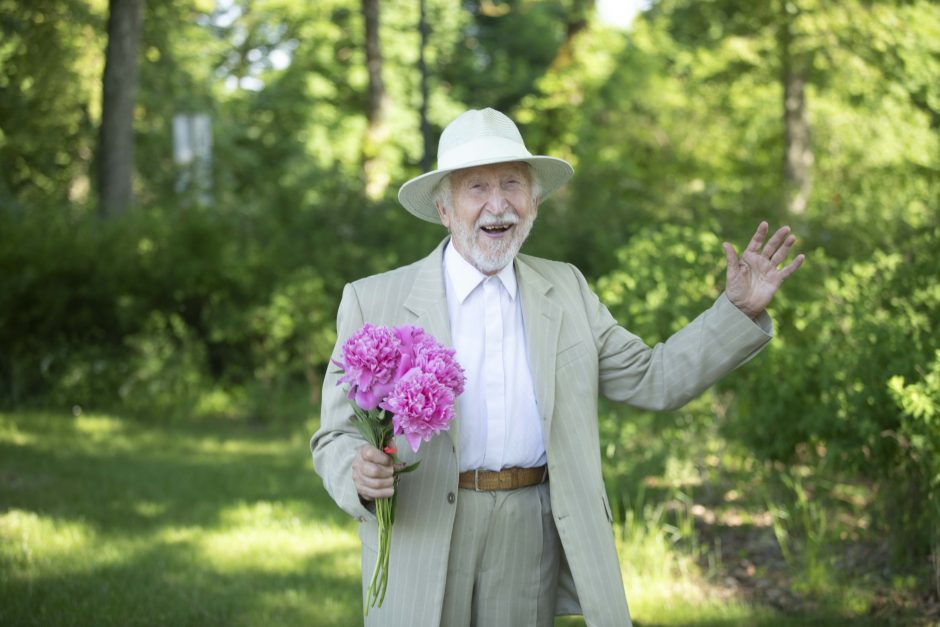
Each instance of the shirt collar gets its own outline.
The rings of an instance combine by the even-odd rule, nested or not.
[[[472,291],[488,277],[471,265],[456,249],[449,240],[444,253],[443,267],[451,281],[458,301],[462,304]],[[512,301],[514,301],[517,293],[517,283],[514,271],[514,264],[510,263],[496,274],[506,290]]]

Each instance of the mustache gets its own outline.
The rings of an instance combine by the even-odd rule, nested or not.
[[[513,225],[518,224],[520,220],[518,215],[514,212],[510,211],[506,211],[498,215],[491,215],[483,216],[477,220],[476,227],[483,227],[501,225]]]

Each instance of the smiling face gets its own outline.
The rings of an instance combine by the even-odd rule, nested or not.
[[[455,249],[471,264],[486,275],[496,274],[512,261],[527,237],[537,214],[538,200],[527,163],[513,162],[463,169],[450,174],[450,194],[443,193],[436,203],[442,224],[449,229]]]

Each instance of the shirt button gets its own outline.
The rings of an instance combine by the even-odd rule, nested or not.
[[[454,504],[456,499],[454,492],[449,492],[447,496],[447,502],[450,504]]]

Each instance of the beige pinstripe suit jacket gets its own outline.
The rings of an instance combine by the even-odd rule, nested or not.
[[[732,369],[751,358],[770,340],[771,325],[765,313],[756,325],[723,297],[685,328],[652,349],[618,324],[590,290],[580,271],[568,264],[521,255],[515,261],[534,384],[548,457],[552,510],[564,551],[557,614],[583,614],[588,625],[622,627],[630,622],[611,525],[611,514],[602,479],[597,418],[597,394],[641,408],[668,409],[680,407]],[[391,551],[388,589],[383,607],[370,609],[367,625],[420,627],[439,625],[457,490],[458,427],[453,424],[447,434],[434,438],[419,449],[420,469],[401,478]],[[446,344],[451,345],[442,263],[445,240],[430,256],[413,264],[346,285],[338,314],[338,342],[332,358],[339,359],[341,343],[366,322],[388,325],[415,324]],[[363,575],[366,585],[374,567],[377,528],[374,517],[360,502],[351,477],[351,461],[362,441],[348,420],[351,413],[342,388],[335,385],[340,372],[331,365],[324,380],[320,427],[310,443],[315,467],[336,504],[360,521]],[[401,440],[397,447],[410,462],[411,449]]]

